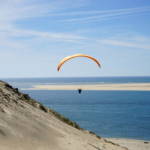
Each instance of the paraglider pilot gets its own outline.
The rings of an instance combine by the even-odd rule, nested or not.
[[[78,89],[79,95],[81,93],[82,89]]]

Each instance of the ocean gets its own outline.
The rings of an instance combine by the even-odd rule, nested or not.
[[[78,89],[78,85],[82,84],[86,84],[90,86],[92,84],[103,84],[126,83],[150,83],[150,77],[85,77],[77,78],[16,78],[8,79],[10,78],[0,79],[1,80],[7,82],[17,89],[18,87],[20,91],[27,94],[32,98],[46,106],[51,108],[58,112],[64,116],[75,122],[80,126],[87,130],[94,132],[100,136],[104,138],[124,138],[129,139],[150,140],[150,91],[84,91],[84,89],[80,95],[77,90],[73,91],[57,90],[28,90],[35,85],[63,85],[70,84],[75,85]]]

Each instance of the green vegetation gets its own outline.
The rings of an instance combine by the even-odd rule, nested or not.
[[[100,139],[102,138],[94,133],[95,132],[89,131],[90,134],[97,135],[95,136],[99,139]]]
[[[31,98],[26,94],[22,94],[21,97],[22,98],[28,100]]]
[[[107,141],[105,138],[104,141],[106,142],[114,145],[121,146],[110,141]]]
[[[5,86],[7,88],[13,89],[12,88],[12,86],[6,83]]]
[[[101,139],[101,137],[97,135],[95,136],[99,139]]]
[[[80,130],[85,130],[82,128],[74,122],[73,122],[67,118],[61,115],[55,111],[49,108],[49,111],[53,113],[56,117],[57,118],[67,124],[76,128]]]
[[[94,132],[90,131],[88,132],[91,134],[96,134]]]
[[[45,111],[46,112],[47,112],[47,108],[41,104],[39,106],[41,110]]]
[[[35,107],[38,102],[37,102],[33,99],[30,98],[29,95],[21,93],[20,92],[21,96],[21,99],[25,101],[31,105]]]
[[[29,102],[32,106],[35,106],[37,102],[33,99],[32,100],[30,97]]]

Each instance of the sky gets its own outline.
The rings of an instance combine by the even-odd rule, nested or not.
[[[41,77],[81,77],[87,77],[124,76],[150,76],[150,0],[62,0],[0,0],[0,78],[18,78]],[[61,67],[59,73],[57,70],[57,66],[62,59],[72,54],[84,54],[89,55],[98,60],[101,65],[101,70],[95,62],[90,59],[81,57],[72,59],[68,61]]]

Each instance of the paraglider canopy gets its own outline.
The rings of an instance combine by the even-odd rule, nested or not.
[[[57,70],[59,71],[61,66],[67,61],[70,59],[77,57],[85,57],[89,58],[93,60],[97,63],[100,68],[101,68],[101,67],[98,61],[94,58],[88,55],[80,54],[74,54],[76,55],[69,56],[63,59],[59,64]]]

